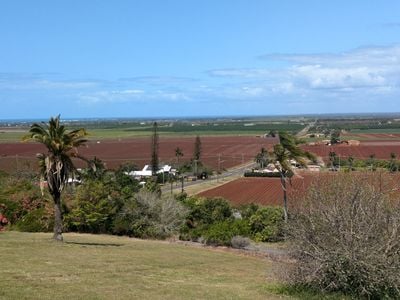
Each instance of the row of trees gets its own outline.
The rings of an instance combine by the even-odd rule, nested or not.
[[[157,122],[153,122],[153,129],[151,139],[151,160],[150,164],[152,169],[153,176],[156,176],[157,172],[159,169],[159,143],[158,126]],[[197,166],[201,164],[201,160],[202,148],[200,136],[196,136],[194,144],[193,156],[191,160],[192,167],[195,175],[197,175]],[[177,162],[177,166],[180,167],[180,160],[184,155],[183,150],[178,146],[175,150],[175,155]]]

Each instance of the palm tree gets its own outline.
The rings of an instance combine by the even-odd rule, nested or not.
[[[40,124],[35,123],[31,125],[28,135],[23,138],[23,140],[32,140],[43,144],[47,149],[47,153],[41,153],[37,155],[38,156],[41,175],[41,180],[46,180],[49,191],[54,201],[54,232],[53,239],[59,241],[63,241],[62,230],[63,232],[62,221],[61,194],[70,176],[74,174],[75,168],[72,161],[72,157],[79,157],[76,149],[87,141],[84,137],[88,134],[85,129],[78,129],[67,132],[64,126],[60,124],[60,115],[54,118],[50,118],[49,122]]]
[[[279,132],[279,139],[280,143],[275,145],[272,152],[270,154],[274,163],[276,168],[279,170],[283,192],[284,212],[284,219],[287,223],[288,215],[287,194],[286,183],[288,178],[290,178],[293,174],[292,166],[291,162],[294,161],[301,166],[306,167],[306,159],[315,160],[315,157],[310,153],[301,149],[298,145],[300,143],[298,139],[294,136],[285,132]]]

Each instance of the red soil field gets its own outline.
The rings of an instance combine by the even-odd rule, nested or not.
[[[219,156],[221,163],[221,169],[226,169],[254,159],[255,155],[259,152],[261,147],[269,149],[277,142],[277,138],[266,138],[243,136],[235,136],[211,137],[205,136],[201,137],[202,147],[202,160],[204,164],[212,168],[217,169]],[[132,162],[141,167],[150,162],[150,138],[136,138],[134,139],[110,140],[92,141],[88,142],[87,147],[83,147],[79,148],[79,153],[88,158],[92,158],[95,156],[105,162],[108,168],[116,168],[126,162]],[[0,170],[9,171],[16,168],[20,168],[25,165],[36,166],[35,157],[36,153],[46,151],[42,145],[34,143],[24,143],[0,143]],[[177,138],[173,137],[163,138],[159,138],[159,161],[165,163],[176,163],[175,150],[178,146],[182,149],[184,156],[180,158],[180,162],[189,161],[193,153],[195,137],[187,137]],[[77,166],[83,166],[81,162]]]
[[[225,184],[221,186],[199,193],[199,196],[206,197],[221,197],[226,199],[236,206],[252,203],[266,206],[267,205],[283,206],[283,192],[280,178],[243,177]],[[287,184],[289,200],[294,193],[302,193],[310,184],[313,177],[310,175],[306,175],[302,176],[294,176],[291,181],[292,184]]]
[[[352,136],[350,137],[358,139],[356,138],[371,140],[400,140],[400,133],[360,133],[354,134],[350,132],[342,135],[343,139],[347,139],[347,136]]]
[[[280,178],[265,178],[243,177],[220,186],[197,194],[203,197],[221,197],[226,199],[236,206],[253,203],[266,206],[283,206],[283,193]],[[322,179],[322,183],[326,180],[334,180],[335,176],[339,176],[341,173],[329,172],[313,173],[304,171],[292,178],[291,183],[287,185],[288,197],[288,206],[292,207],[299,204],[300,196],[316,181]],[[365,180],[371,180],[370,182],[374,184],[377,189],[383,192],[388,193],[398,199],[400,192],[400,173],[393,174],[376,172],[370,173],[363,173],[354,172],[354,176],[362,175],[367,176]]]
[[[400,142],[396,141],[367,141],[362,143],[358,146],[351,146],[342,144],[340,145],[327,146],[325,145],[318,145],[312,146],[306,145],[302,146],[303,149],[323,158],[326,163],[329,159],[329,152],[332,151],[344,158],[351,156],[355,158],[362,159],[368,158],[371,154],[375,154],[375,158],[380,159],[390,159],[390,155],[393,151],[399,158],[400,156]]]

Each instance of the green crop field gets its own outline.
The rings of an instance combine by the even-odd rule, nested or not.
[[[261,135],[273,131],[288,131],[294,133],[298,132],[306,126],[301,122],[279,121],[236,122],[236,121],[213,122],[209,121],[195,122],[195,123],[179,121],[180,122],[159,122],[158,129],[159,136],[191,136],[200,135],[205,136],[228,135]],[[153,130],[151,122],[142,123],[134,122],[117,122],[106,121],[102,122],[92,122],[66,123],[66,127],[70,129],[85,128],[90,133],[89,138],[96,139],[113,139],[117,138],[121,139],[150,136]],[[20,141],[23,136],[27,134],[29,127],[18,127],[18,130],[7,128],[0,129],[0,142],[11,142]]]

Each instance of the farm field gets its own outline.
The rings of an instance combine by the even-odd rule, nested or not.
[[[140,240],[123,237],[81,234],[65,234],[65,243],[52,242],[50,233],[33,233],[1,232],[0,237],[0,259],[1,263],[0,276],[0,299],[283,299],[291,298],[275,295],[267,290],[267,286],[275,284],[277,280],[274,274],[274,269],[279,268],[279,263],[268,260],[264,258],[247,256],[236,253],[199,247],[192,247],[169,242]]]
[[[226,199],[236,206],[253,203],[266,206],[282,206],[283,202],[283,193],[280,178],[243,177],[219,186],[199,193],[198,196],[209,197],[221,197]],[[292,201],[305,192],[317,180],[331,180],[331,177],[339,175],[339,173],[331,172],[316,172],[300,171],[291,179],[291,183],[287,184],[288,197],[289,201],[289,206],[295,206],[299,204]],[[385,172],[376,172],[373,176],[381,176],[381,181],[378,188],[384,191],[389,191],[397,193],[400,188],[400,174],[392,174]],[[372,173],[365,173],[366,177]],[[354,174],[363,174],[358,172],[354,172]]]
[[[201,137],[202,147],[202,160],[204,164],[214,169],[218,169],[218,161],[220,161],[220,169],[226,169],[254,159],[254,157],[261,147],[270,148],[278,141],[277,138],[264,138],[253,136],[206,136]],[[143,138],[125,139],[121,139],[93,140],[89,142],[86,148],[79,148],[80,154],[89,158],[97,157],[104,161],[108,168],[116,168],[120,165],[126,162],[134,162],[138,167],[142,167],[150,161],[150,137]],[[0,170],[10,170],[23,167],[25,165],[36,166],[35,154],[45,150],[41,144],[29,143],[15,142],[13,143],[4,143],[0,144]],[[175,152],[176,147],[180,147],[185,155],[180,158],[180,162],[189,161],[193,153],[195,137],[161,137],[159,140],[159,156],[160,162],[169,163],[176,163]]]
[[[370,140],[368,141],[361,141],[360,145],[356,146],[340,144],[341,145],[333,145],[329,146],[323,145],[303,145],[302,148],[307,151],[311,152],[320,157],[326,162],[329,160],[329,152],[334,152],[344,158],[351,156],[355,158],[362,159],[367,159],[370,155],[374,154],[376,159],[390,159],[390,155],[392,152],[399,156],[400,156],[400,141],[380,140]]]
[[[254,177],[243,177],[225,184],[200,193],[197,195],[205,197],[221,197],[226,199],[236,206],[253,203],[266,206],[272,205],[273,206],[282,206],[283,193],[280,178]],[[303,192],[311,183],[313,176],[317,176],[317,174],[310,174],[304,175],[300,176],[296,176],[291,180],[292,185],[288,184],[287,188],[289,197],[293,194],[297,194]]]

